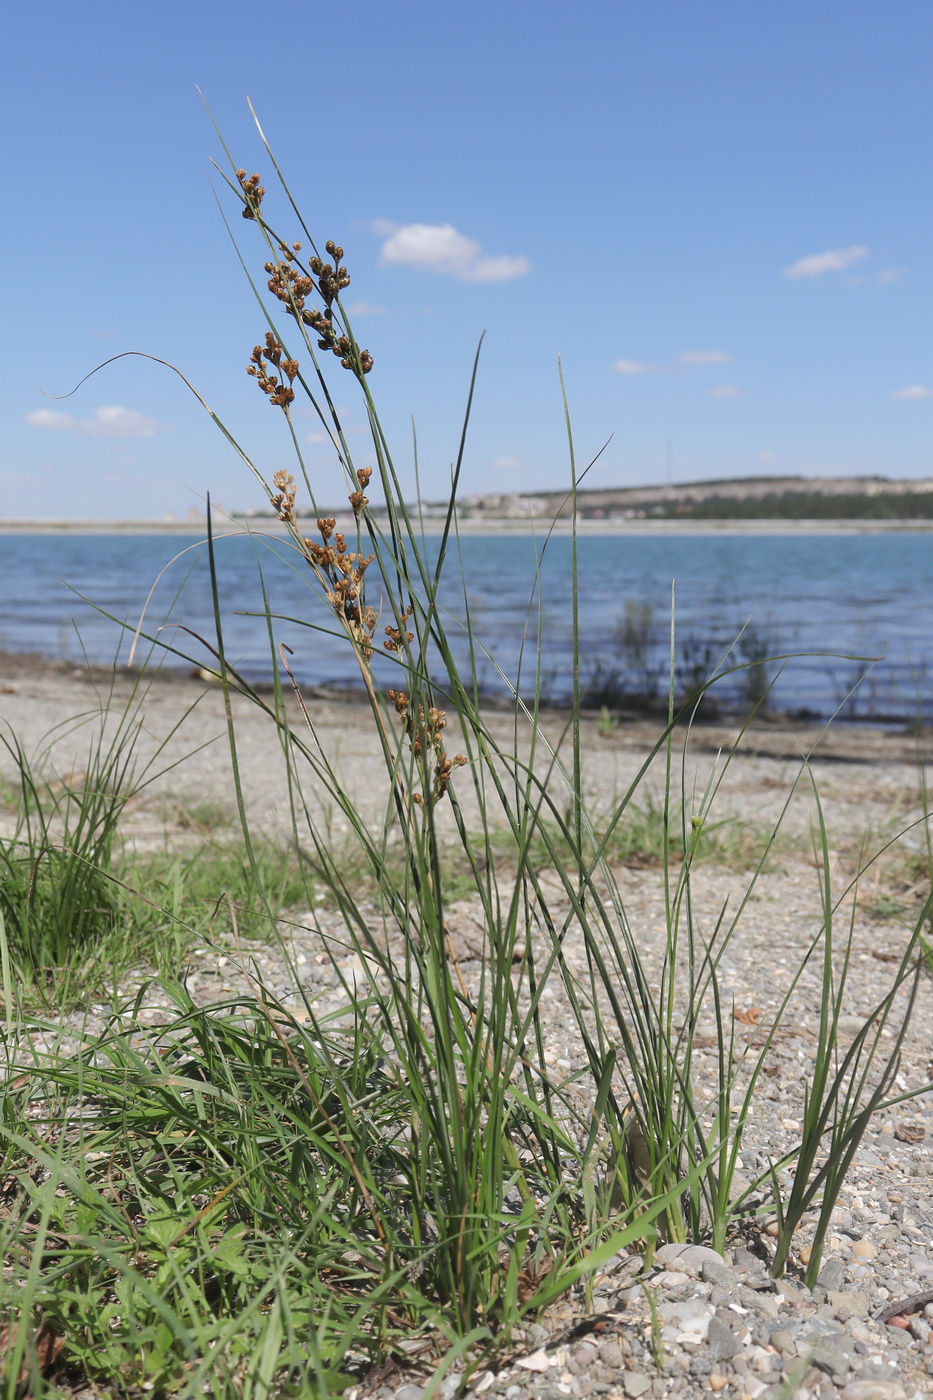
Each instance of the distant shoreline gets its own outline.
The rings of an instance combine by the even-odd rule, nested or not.
[[[576,526],[579,535],[652,537],[662,535],[695,536],[721,535],[786,536],[855,535],[889,533],[916,534],[933,533],[933,519],[694,519],[658,518],[640,519],[579,519]],[[136,535],[197,537],[206,535],[204,520],[0,519],[0,535],[25,536],[99,535],[104,536]],[[570,535],[573,522],[563,517],[553,523],[544,518],[458,518],[457,527],[461,534],[496,536],[545,536],[550,530],[557,535]],[[218,536],[248,530],[253,533],[285,535],[285,527],[276,520],[258,517],[214,517],[213,528]],[[444,528],[443,519],[433,517],[423,520],[424,535],[439,536]],[[317,534],[315,520],[301,520],[300,527],[309,535]],[[348,532],[356,528],[350,515],[336,523]]]

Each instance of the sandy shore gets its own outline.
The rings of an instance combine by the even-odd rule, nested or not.
[[[131,704],[140,724],[137,770],[149,765],[150,781],[135,808],[159,801],[234,803],[232,769],[221,688],[189,675],[165,671],[139,677],[28,656],[0,655],[0,720],[30,753],[43,751],[55,737],[54,762],[60,772],[81,764],[92,728],[71,723],[77,716],[94,714],[105,703],[114,717]],[[896,815],[906,823],[916,812],[919,755],[930,763],[933,741],[904,732],[840,725],[825,731],[808,724],[760,723],[743,734],[728,765],[717,802],[718,814],[755,822],[776,820],[804,753],[809,753],[830,824],[847,841],[859,830],[880,830]],[[361,812],[373,820],[384,810],[386,787],[381,749],[369,708],[362,696],[311,691],[306,699],[318,740]],[[239,769],[251,818],[269,829],[284,821],[288,806],[280,741],[271,719],[247,701],[234,696],[233,708]],[[657,721],[622,722],[609,738],[600,734],[594,714],[581,726],[586,793],[595,812],[607,812],[634,779],[660,734]],[[678,731],[676,760],[689,792],[699,795],[736,741],[736,726],[699,725],[690,736],[686,760],[681,759],[686,732]],[[510,747],[515,729],[510,715],[491,711],[487,720],[498,741]],[[560,742],[568,717],[559,711],[544,715],[543,732],[554,746]],[[802,792],[790,826],[808,828],[811,806]],[[646,776],[646,788],[658,792],[663,776],[660,757]],[[299,733],[308,731],[293,696],[289,696],[289,716]],[[310,797],[318,812],[327,812],[329,800],[311,784]],[[457,790],[469,805],[469,784],[461,777]],[[0,771],[10,771],[9,754],[0,753]]]
[[[701,1376],[737,1357],[734,1395],[749,1393],[744,1378],[751,1365],[781,1370],[783,1354],[812,1348],[811,1329],[823,1326],[852,1357],[826,1356],[835,1373],[883,1387],[870,1393],[896,1400],[928,1388],[926,1331],[897,1332],[868,1317],[889,1302],[918,1292],[933,1280],[933,1210],[929,1207],[933,1129],[933,980],[923,974],[911,1029],[903,1045],[897,1087],[924,1095],[876,1116],[859,1151],[827,1240],[825,1289],[810,1296],[791,1281],[777,1299],[737,1291],[737,1312],[746,1319],[725,1353],[712,1352],[714,1336],[689,1352],[665,1341],[677,1377],[702,1360]],[[136,846],[193,839],[184,811],[209,802],[235,807],[223,698],[217,687],[191,676],[155,675],[134,693],[135,677],[118,675],[110,693],[107,676],[33,658],[0,656],[0,733],[15,734],[28,751],[43,751],[53,730],[60,736],[52,755],[60,771],[80,767],[90,731],[68,723],[108,700],[115,714],[130,701],[139,706],[139,761],[160,774],[128,807],[123,834]],[[838,894],[855,871],[863,839],[873,849],[920,814],[918,742],[912,735],[841,726],[826,733],[774,723],[746,731],[725,774],[711,820],[734,818],[742,831],[760,832],[778,820],[807,749],[831,834],[830,870]],[[692,916],[703,937],[712,934],[724,910],[742,917],[718,972],[727,1010],[734,1012],[735,1052],[755,1054],[760,1025],[768,1024],[821,926],[819,857],[810,845],[814,794],[804,781],[786,814],[786,838],[748,896],[755,856],[699,863],[691,878]],[[313,911],[293,912],[279,924],[283,941],[243,947],[226,935],[203,939],[179,973],[194,1000],[207,1006],[250,995],[255,974],[295,1020],[350,1017],[349,990],[374,973],[362,965],[338,913],[322,901]],[[864,877],[860,908],[844,907],[838,925],[843,942],[851,926],[851,965],[838,1030],[844,1048],[883,997],[929,887],[907,885],[893,856]],[[822,975],[817,960],[803,971],[769,1053],[761,1089],[744,1133],[741,1165],[747,1179],[760,1173],[795,1142],[822,1010]],[[352,697],[310,693],[306,701],[318,740],[366,821],[380,822],[386,805],[386,774],[368,706]],[[244,796],[252,820],[273,832],[287,829],[287,792],[278,737],[267,716],[240,699],[232,706]],[[581,727],[585,786],[591,810],[603,814],[617,803],[649,755],[659,729],[649,722],[626,723],[604,738],[590,716]],[[626,913],[650,978],[657,976],[665,945],[665,898],[659,867],[636,860],[618,872]],[[588,1085],[585,1048],[564,990],[556,978],[545,987],[544,1059],[559,1082]],[[601,1314],[619,1306],[618,1325],[589,1361],[603,1390],[622,1395],[623,1348],[650,1332],[645,1304],[613,1301],[611,1280],[593,1304]],[[698,728],[674,766],[691,803],[699,799],[736,737],[727,726]],[[484,936],[482,907],[466,898],[448,906],[445,921],[470,994],[480,995]],[[563,953],[569,968],[584,975],[587,954],[556,871],[541,870],[539,881],[556,919],[568,918]],[[669,1271],[655,1281],[662,1309],[686,1305],[713,1313],[711,1286]],[[697,1085],[715,1084],[719,1039],[711,1009],[704,1009],[693,1043]],[[348,825],[313,775],[304,786],[310,810],[337,841]],[[173,1020],[171,997],[154,982],[137,1012],[140,1035]],[[111,1013],[110,1002],[83,1008],[60,1024],[64,1035],[103,1033]],[[520,1380],[523,1393],[553,1400],[544,1380],[560,1373],[563,1394],[586,1395],[567,1370],[531,1383],[527,1371],[503,1375],[493,1394]],[[579,1319],[570,1304],[539,1329],[538,1344]],[[504,745],[515,736],[509,716],[492,712],[488,725]],[[553,713],[543,718],[543,734],[556,745],[567,717]],[[651,1356],[636,1349],[626,1363],[650,1384]],[[119,988],[126,1005],[145,974],[143,968]],[[455,777],[470,823],[469,772]],[[656,763],[643,781],[658,794],[664,773]],[[764,1235],[750,1263],[759,1271],[769,1243]],[[10,775],[9,755],[0,750],[0,772]],[[294,703],[289,716],[299,728],[304,720]],[[812,1218],[798,1239],[810,1244]],[[674,1395],[666,1382],[651,1395]],[[931,762],[929,736],[920,759]],[[364,904],[378,932],[378,912]]]
[[[73,722],[109,706],[111,728],[124,707],[132,705],[139,727],[135,767],[148,781],[127,809],[125,835],[143,844],[172,837],[167,811],[210,803],[236,810],[226,718],[220,687],[188,675],[163,671],[145,677],[92,670],[26,656],[0,656],[0,723],[31,754],[46,750],[54,738],[52,761],[59,773],[81,769],[95,724]],[[865,833],[880,834],[919,816],[918,755],[930,762],[931,741],[900,732],[839,725],[825,732],[811,726],[774,722],[748,729],[736,745],[736,726],[702,725],[693,731],[684,757],[685,732],[678,730],[674,766],[691,808],[698,805],[711,778],[725,770],[711,819],[736,819],[756,827],[777,822],[807,752],[836,849],[849,851]],[[317,741],[365,821],[381,823],[389,796],[381,747],[369,709],[361,696],[309,692],[307,702]],[[234,696],[233,711],[240,778],[250,821],[268,831],[285,831],[289,824],[288,788],[280,740],[274,723],[250,702]],[[581,726],[585,791],[592,812],[599,817],[614,809],[648,758],[660,731],[656,721],[623,722],[608,738],[600,734],[594,715]],[[814,811],[809,783],[802,783],[783,822],[790,844],[807,847]],[[311,810],[337,838],[348,826],[323,784],[309,773],[304,792]],[[492,711],[487,720],[498,742],[511,749],[516,734],[510,715]],[[553,746],[565,742],[566,714],[553,712],[544,716],[542,732]],[[663,752],[642,779],[642,800],[663,788]],[[470,781],[461,773],[456,786],[470,822],[478,819]],[[297,732],[311,738],[294,697],[289,695],[289,717]],[[12,757],[0,749],[0,773],[11,773]],[[451,725],[449,750],[464,747]],[[527,742],[527,729],[518,731],[519,748]],[[723,758],[736,746],[728,765]]]

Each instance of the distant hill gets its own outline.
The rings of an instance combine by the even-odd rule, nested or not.
[[[900,480],[883,477],[809,478],[798,476],[780,476],[710,480],[675,485],[626,488],[581,488],[577,494],[578,513],[584,518],[623,519],[654,518],[689,519],[810,519],[856,520],[933,519],[933,479]],[[465,518],[552,518],[570,515],[572,507],[566,491],[476,496],[464,498],[461,508]]]

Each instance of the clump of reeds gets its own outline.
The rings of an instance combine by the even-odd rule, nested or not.
[[[722,769],[698,800],[673,780],[676,650],[664,727],[635,781],[599,825],[587,808],[579,730],[585,688],[576,626],[568,751],[549,740],[541,714],[541,651],[531,700],[515,676],[513,743],[499,741],[479,702],[480,639],[470,636],[469,665],[460,667],[438,588],[456,537],[457,496],[475,369],[441,537],[432,551],[408,509],[370,387],[374,357],[358,343],[340,295],[351,282],[342,247],[329,239],[321,255],[283,180],[304,241],[287,241],[271,223],[261,178],[232,163],[226,182],[261,241],[266,285],[274,304],[246,366],[297,448],[297,477],[282,469],[271,480],[239,449],[281,521],[311,589],[356,657],[382,753],[380,823],[362,815],[319,735],[283,648],[271,702],[254,691],[227,660],[209,519],[209,550],[215,585],[215,665],[227,698],[236,791],[238,742],[228,697],[236,691],[260,704],[282,737],[296,854],[312,866],[360,966],[342,1016],[323,1017],[309,999],[299,1021],[257,982],[255,998],[208,1016],[176,988],[177,1016],[158,1038],[140,1045],[120,1020],[79,1055],[36,1069],[50,1117],[91,1094],[97,1150],[118,1166],[126,1196],[113,1206],[110,1170],[86,1162],[77,1181],[69,1147],[27,1149],[48,1166],[47,1186],[29,1193],[42,1241],[74,1240],[77,1213],[97,1242],[81,1256],[81,1277],[30,1275],[29,1304],[58,1319],[77,1363],[96,1375],[133,1347],[132,1379],[192,1396],[209,1380],[215,1394],[320,1393],[419,1336],[439,1369],[467,1365],[563,1292],[586,1289],[603,1261],[626,1245],[647,1249],[659,1237],[724,1242],[765,1212],[778,1217],[774,1273],[786,1268],[803,1214],[814,1212],[818,1230],[805,1277],[814,1280],[830,1212],[873,1112],[889,1100],[911,1008],[896,993],[916,984],[920,920],[888,987],[844,1056],[837,1035],[851,952],[851,928],[840,940],[823,823],[823,924],[804,961],[822,966],[823,1009],[799,1144],[739,1189],[734,1182],[770,1044],[792,1006],[802,967],[790,978],[779,1012],[742,1057],[719,970],[780,830],[766,836],[742,905],[703,935],[693,912],[691,876],[711,826]],[[627,917],[616,858],[655,759],[665,774],[652,825],[667,914],[661,948],[650,948]],[[301,393],[329,431],[349,508],[347,531],[319,513],[292,426],[292,406]],[[327,382],[334,357],[355,383],[368,420],[374,468],[356,466]],[[482,958],[467,977],[450,944],[451,844],[458,850],[456,898],[468,887],[482,927]],[[581,1043],[583,1068],[564,1078],[547,1057],[546,995],[564,1004]],[[372,903],[367,902],[301,791],[322,790],[348,825]],[[712,1006],[719,1028],[713,1096],[703,1102],[693,1089],[693,1049],[704,1004]],[[114,1302],[94,1316],[95,1269],[104,1273]],[[685,699],[696,705],[712,683],[692,671]],[[305,491],[318,537],[302,534],[298,505]],[[255,870],[257,856],[240,795],[246,861]],[[374,485],[385,499],[385,528],[368,508]],[[377,651],[395,671],[391,686],[378,680]],[[580,594],[575,536],[572,608],[577,619]]]

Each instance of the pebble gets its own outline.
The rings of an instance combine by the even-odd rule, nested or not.
[[[841,1400],[907,1400],[906,1393],[899,1382],[869,1381],[856,1381],[845,1386],[841,1393]]]
[[[717,1362],[730,1359],[742,1351],[742,1345],[730,1326],[716,1314],[710,1319],[707,1334],[707,1347],[710,1358]]]
[[[726,1262],[722,1254],[705,1246],[670,1243],[662,1246],[655,1252],[655,1260],[671,1268],[695,1278],[700,1277],[703,1266],[707,1263],[717,1264],[725,1267]]]

